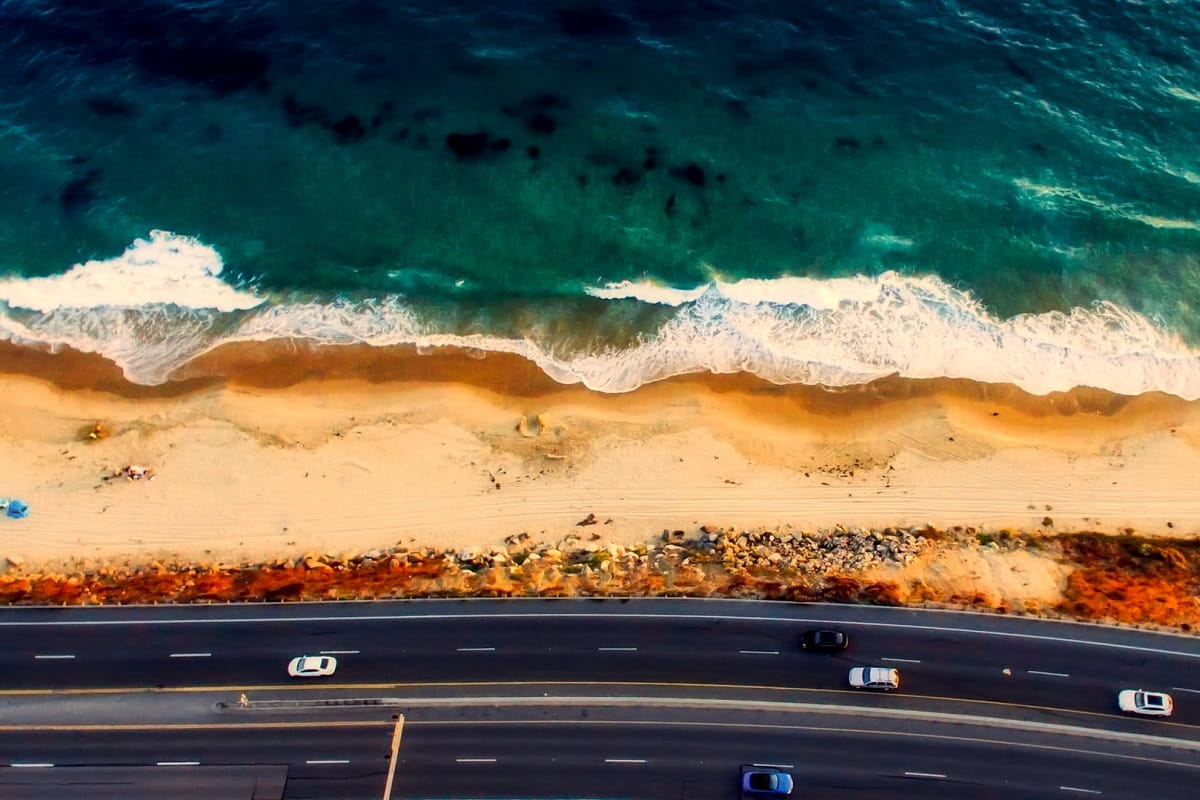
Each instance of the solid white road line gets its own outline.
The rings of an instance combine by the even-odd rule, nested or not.
[[[35,660],[72,660],[77,657],[73,654],[39,654],[34,656]]]
[[[494,763],[498,760],[495,758],[456,758],[456,762],[461,763]]]
[[[914,772],[906,771],[903,775],[910,777],[940,779],[944,779],[948,776],[944,774],[934,773]]]
[[[196,761],[160,761],[156,762],[157,766],[163,767],[168,766],[199,766],[200,762]]]
[[[19,763],[13,762],[10,767],[19,768],[50,768],[54,767],[54,764],[37,762],[33,763]]]
[[[632,652],[637,651],[638,647],[599,647],[597,651],[604,652]]]
[[[883,657],[879,660],[888,662],[911,663],[919,664],[922,663],[921,660],[913,659]]]
[[[618,764],[642,764],[646,763],[646,759],[633,759],[611,758],[605,759],[605,763]]]
[[[340,655],[359,654],[361,650],[321,650],[318,654],[325,655]]]
[[[184,653],[171,653],[169,658],[198,658],[211,657],[211,652],[186,652]]]
[[[1028,674],[1040,675],[1045,676],[1066,678],[1071,676],[1066,673],[1053,672],[1034,670],[1027,670]]]
[[[744,654],[767,655],[778,655],[779,651],[771,650],[773,651],[757,650],[739,650],[739,653]]]
[[[461,647],[456,649],[459,652],[491,652],[497,649],[494,647]]]
[[[1200,690],[1188,688],[1180,687],[1172,687],[1172,691],[1176,691],[1192,693],[1200,694]]]
[[[308,765],[325,765],[348,764],[351,762],[347,759],[312,759],[305,762]]]
[[[1064,791],[1080,793],[1100,795],[1102,792],[1098,790],[1067,786],[1059,786],[1060,790]]]
[[[759,763],[755,763],[751,766],[760,767],[770,768],[787,769],[793,769],[795,765],[789,764],[777,764]]]

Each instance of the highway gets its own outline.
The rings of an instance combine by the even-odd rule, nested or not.
[[[1083,796],[1190,797],[1200,752],[1183,746],[1200,742],[1200,639],[1103,627],[967,614],[846,606],[724,601],[441,601],[299,605],[0,610],[0,674],[6,675],[0,709],[0,797],[67,797],[62,786],[34,789],[34,783],[92,784],[84,769],[98,777],[86,796],[100,800],[107,767],[135,768],[148,798],[172,780],[199,793],[211,765],[257,765],[277,772],[256,778],[266,792],[284,769],[280,797],[378,797],[386,770],[390,715],[349,719],[331,735],[329,713],[265,734],[227,716],[213,729],[136,729],[141,717],[103,732],[51,729],[18,702],[75,702],[74,722],[83,703],[144,693],[179,698],[203,689],[216,698],[401,696],[408,722],[397,770],[395,797],[736,797],[737,765],[754,761],[793,764],[809,796],[909,797],[917,780],[922,797],[998,797]],[[1177,714],[1170,722],[1125,718],[1115,713],[1115,693],[1128,685],[1173,691]],[[845,671],[859,662],[899,667],[903,692],[882,696],[848,690]],[[807,626],[833,623],[851,634],[851,649],[835,656],[801,651],[797,635]],[[322,681],[294,681],[284,674],[289,657],[322,652],[338,655],[338,674]],[[537,709],[504,698],[540,694],[583,699]],[[222,779],[251,779],[225,768]],[[946,713],[960,720],[948,735]],[[985,718],[1017,727],[983,726]]]
[[[1013,752],[1002,744],[901,731],[831,730],[820,717],[795,725],[730,721],[558,724],[548,721],[413,724],[397,765],[396,797],[446,798],[611,797],[697,800],[735,797],[739,764],[766,763],[789,767],[801,780],[805,798],[904,797],[1060,798],[1074,794],[1145,798],[1189,796],[1199,773],[1192,760],[1124,760],[1102,750],[1063,749],[1061,742]],[[209,731],[173,734],[165,741],[162,732],[48,733],[31,738],[0,737],[0,748],[22,767],[0,769],[0,796],[60,800],[159,797],[166,786],[176,795],[227,778],[235,787],[257,770],[258,799],[378,797],[387,767],[387,725],[357,727]],[[131,778],[158,776],[139,792]],[[121,767],[123,780],[114,783],[111,767]],[[1064,779],[1063,759],[1069,759],[1072,772]],[[230,771],[230,764],[244,765],[241,773]]]
[[[286,661],[299,654],[331,653],[340,658],[336,684],[492,680],[620,682],[722,683],[844,690],[846,669],[861,662],[899,667],[906,693],[1100,712],[1112,711],[1116,690],[1131,685],[1176,691],[1179,719],[1200,719],[1200,639],[975,615],[900,612],[890,609],[785,605],[791,616],[741,618],[738,612],[761,605],[700,603],[663,607],[651,602],[580,602],[550,606],[509,601],[432,604],[324,605],[297,619],[263,617],[277,606],[243,608],[207,607],[94,610],[93,616],[0,609],[0,669],[8,689],[204,686],[295,685],[285,674]],[[851,634],[852,647],[843,654],[820,656],[802,651],[797,640],[803,627],[833,620]],[[504,614],[513,605],[523,606],[522,613]]]

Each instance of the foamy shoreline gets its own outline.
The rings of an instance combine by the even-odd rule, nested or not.
[[[311,552],[354,553],[398,544],[449,547],[491,546],[518,532],[549,542],[579,530],[576,523],[594,513],[606,542],[633,545],[668,529],[695,530],[699,525],[806,530],[846,525],[1088,530],[1182,536],[1200,533],[1200,500],[1192,480],[1200,471],[1200,405],[1160,394],[1129,398],[1084,390],[1039,399],[1009,387],[957,382],[883,381],[848,392],[775,386],[739,375],[669,380],[618,396],[540,380],[517,359],[461,355],[395,358],[381,371],[378,353],[343,349],[273,358],[269,346],[224,382],[206,380],[146,389],[125,385],[89,357],[4,350],[1,381],[0,496],[19,497],[33,509],[24,520],[0,519],[5,552],[32,564],[87,566],[124,561],[259,561]],[[154,481],[102,480],[130,463],[153,468]],[[109,427],[111,437],[87,444],[79,433],[97,421]],[[81,388],[85,381],[109,391]]]

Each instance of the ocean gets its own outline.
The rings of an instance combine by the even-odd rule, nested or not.
[[[889,375],[1011,383],[1037,395],[1084,385],[1132,395],[1155,391],[1200,398],[1200,3],[1183,0],[525,0],[154,1],[86,4],[61,0],[0,0],[0,339],[22,346],[100,354],[137,384],[162,384],[222,344],[281,340],[511,353],[530,360],[554,380],[612,393],[687,373],[749,373],[778,384],[851,386]]]

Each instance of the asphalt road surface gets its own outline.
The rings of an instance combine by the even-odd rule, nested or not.
[[[549,730],[547,719],[453,719],[412,713],[397,769],[396,797],[736,797],[737,766],[755,761],[793,765],[805,797],[1090,797],[1194,797],[1197,751],[1092,739],[1066,747],[1029,747],[1033,735],[1014,729],[966,737],[913,732],[871,713],[908,708],[974,716],[1049,721],[1123,733],[1200,741],[1200,640],[1189,637],[981,615],[839,606],[719,601],[605,601],[438,601],[356,604],[76,609],[0,609],[0,699],[23,692],[213,687],[217,691],[294,695],[393,693],[437,685],[444,696],[519,694],[512,682],[575,682],[592,694],[759,698],[861,708],[862,717],[814,728],[811,714],[792,714],[768,730],[743,715],[731,726],[646,712],[630,725],[566,717]],[[162,785],[204,796],[201,787],[223,775],[210,767],[237,765],[286,769],[285,797],[378,797],[381,793],[389,732],[379,725],[331,730],[318,725],[280,730],[73,731],[14,726],[0,732],[0,797],[67,797],[65,786],[93,786],[84,796],[101,800],[107,767],[137,768],[146,797],[162,796]],[[1115,712],[1116,691],[1127,686],[1172,691],[1177,712],[1172,722],[1123,718]],[[860,664],[892,665],[901,671],[902,693],[885,696],[849,691],[847,668]],[[851,649],[831,656],[806,653],[798,645],[801,630],[831,624],[850,633]],[[286,678],[286,662],[295,655],[336,654],[340,667],[332,678],[304,681]],[[274,772],[255,778],[268,793]],[[226,768],[222,780],[246,777]]]
[[[1139,799],[1192,797],[1200,769],[1186,757],[1148,761],[1130,749],[1124,756],[1051,742],[1015,750],[1007,743],[889,729],[836,731],[810,720],[796,725],[698,721],[689,724],[655,721],[571,724],[543,720],[522,722],[415,724],[407,727],[396,767],[395,798],[610,797],[673,800],[717,800],[739,797],[737,782],[740,764],[774,764],[793,772],[804,798],[1061,798],[1074,796]],[[273,731],[196,731],[163,737],[162,732],[44,733],[33,736],[0,735],[0,749],[18,765],[0,769],[0,797],[57,800],[220,796],[232,800],[279,800],[283,798],[379,798],[388,766],[389,726],[284,729]]]
[[[1175,691],[1178,719],[1200,721],[1200,639],[986,616],[854,607],[704,602],[663,604],[651,601],[475,602],[343,604],[299,608],[310,613],[298,619],[272,617],[282,607],[294,614],[297,606],[96,609],[91,611],[0,609],[0,668],[7,689],[89,687],[257,686],[296,683],[285,675],[286,664],[295,655],[329,653],[340,659],[335,683],[460,682],[487,680],[707,683],[844,689],[848,667],[867,663],[900,668],[905,694],[984,700],[1095,712],[1113,711],[1117,689],[1132,686]],[[798,635],[805,626],[833,623],[850,633],[851,649],[836,655],[813,655],[799,648]]]

